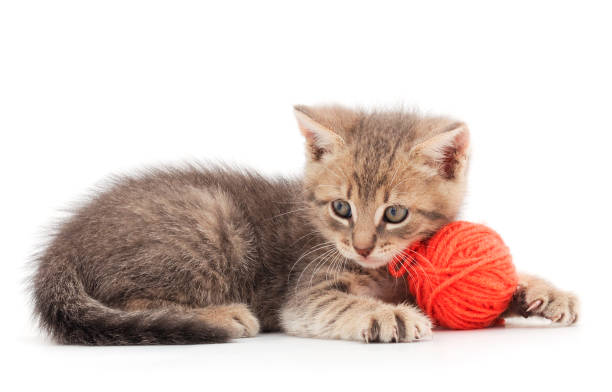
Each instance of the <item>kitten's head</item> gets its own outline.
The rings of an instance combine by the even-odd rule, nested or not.
[[[406,112],[370,112],[350,110],[339,106],[308,107],[296,105],[295,112],[299,126],[306,139],[307,161],[305,172],[305,197],[314,225],[329,241],[333,242],[341,254],[367,268],[376,268],[384,265],[411,243],[428,237],[456,217],[464,196],[468,161],[469,132],[465,124],[441,117],[426,117]]]

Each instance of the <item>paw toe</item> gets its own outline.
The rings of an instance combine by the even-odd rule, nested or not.
[[[233,320],[241,326],[242,331],[239,337],[252,337],[256,335],[259,331],[260,325],[259,327],[259,322],[255,316],[249,311],[248,313],[242,313],[233,316]]]
[[[400,341],[407,342],[424,339],[432,335],[432,330],[431,332],[432,324],[428,318],[420,313],[415,311],[412,311],[399,317],[402,321],[404,332]]]
[[[529,313],[534,315],[538,315],[546,318],[555,323],[567,325],[573,324],[577,318],[577,301],[575,297],[568,293],[560,291],[554,291],[550,293],[549,300],[544,302],[538,306],[535,306]]]
[[[527,313],[539,311],[542,307],[544,303],[543,299],[537,299],[528,304],[528,306],[526,310]]]
[[[246,305],[242,304],[231,304],[229,305],[223,305],[215,306],[199,309],[198,312],[205,321],[219,328],[226,330],[230,338],[254,337],[259,331],[259,321]]]

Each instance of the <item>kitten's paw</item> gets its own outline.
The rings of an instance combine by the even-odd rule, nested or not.
[[[579,302],[576,296],[571,293],[557,289],[549,283],[544,281],[532,282],[526,287],[518,287],[523,291],[519,294],[523,299],[522,310],[523,317],[536,316],[544,317],[554,322],[566,325],[574,324],[577,321],[579,313]]]
[[[259,321],[246,305],[242,304],[232,304],[228,305],[212,306],[198,309],[199,315],[208,323],[216,327],[226,330],[231,338],[237,338],[252,337],[258,334],[260,328]]]
[[[381,306],[370,313],[361,318],[362,325],[360,334],[362,339],[367,343],[372,342],[408,342],[431,337],[432,333],[432,324],[429,319],[416,309],[405,305],[400,305],[396,306]]]

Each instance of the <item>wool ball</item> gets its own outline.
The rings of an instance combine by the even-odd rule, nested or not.
[[[426,242],[414,244],[399,255],[389,264],[389,272],[397,278],[407,273],[408,287],[420,307],[437,325],[452,329],[475,329],[488,327],[499,321],[500,316],[507,308],[517,287],[518,279],[509,249],[497,233],[484,225],[461,221],[456,221],[445,226]]]

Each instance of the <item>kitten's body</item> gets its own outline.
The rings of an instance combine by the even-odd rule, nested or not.
[[[39,261],[33,283],[36,311],[43,325],[59,342],[83,344],[137,344],[210,342],[255,335],[259,331],[283,330],[296,335],[360,340],[409,341],[430,335],[431,322],[412,305],[404,283],[395,281],[385,272],[385,263],[408,243],[426,237],[456,216],[463,195],[468,136],[462,125],[439,118],[426,118],[404,113],[363,113],[336,107],[317,110],[298,108],[298,117],[309,146],[309,160],[304,180],[271,180],[252,173],[210,168],[156,171],[136,178],[124,178],[77,211],[73,217],[64,223]],[[510,312],[535,312],[553,319],[562,314],[568,324],[575,320],[575,299],[540,281],[532,280],[517,295]],[[402,225],[382,224],[378,205],[400,203],[410,206],[410,220]],[[346,198],[354,209],[354,216],[341,220],[330,211],[330,201]],[[365,257],[353,253],[351,246],[359,252],[371,245]],[[451,135],[449,140],[435,141],[442,136]]]

